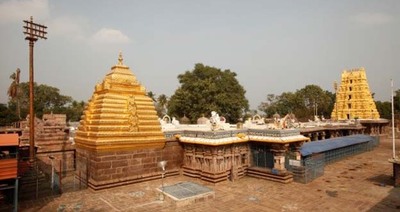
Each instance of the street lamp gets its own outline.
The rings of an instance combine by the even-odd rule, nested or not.
[[[30,126],[30,133],[29,146],[30,144],[29,153],[29,161],[32,162],[34,161],[34,133],[35,135],[34,128],[34,122],[35,118],[34,109],[34,79],[33,52],[34,44],[39,38],[43,39],[47,39],[46,34],[48,33],[45,31],[47,27],[43,25],[37,24],[33,22],[33,18],[31,15],[30,21],[24,20],[25,25],[23,28],[25,29],[24,33],[26,36],[25,40],[29,40],[29,77],[30,103],[29,114],[30,118],[29,122]]]

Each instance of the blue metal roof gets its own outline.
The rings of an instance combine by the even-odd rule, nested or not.
[[[315,153],[319,153],[339,148],[367,142],[374,140],[376,138],[366,135],[352,135],[350,136],[340,137],[329,139],[319,141],[315,141],[306,143],[300,148],[300,152],[302,156],[307,156]]]

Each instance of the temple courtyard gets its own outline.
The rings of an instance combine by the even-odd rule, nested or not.
[[[78,189],[77,183],[73,189],[73,177],[65,177],[66,188],[61,196],[46,198],[33,201],[20,202],[20,211],[209,211],[350,211],[400,211],[400,188],[393,187],[392,172],[392,164],[387,161],[392,156],[392,143],[390,138],[381,138],[379,146],[372,151],[349,157],[325,167],[324,175],[307,184],[293,183],[285,184],[253,178],[246,176],[233,182],[227,181],[216,184],[209,183],[184,176],[167,177],[164,181],[164,187],[182,182],[193,182],[208,187],[214,191],[214,198],[211,196],[199,198],[195,200],[183,202],[176,202],[166,196],[163,202],[158,189],[162,186],[162,179],[97,191],[89,189]]]

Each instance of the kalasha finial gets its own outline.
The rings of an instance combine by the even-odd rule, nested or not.
[[[118,60],[118,65],[123,65],[123,60],[122,53],[120,50]]]
[[[33,16],[30,16],[30,21],[33,22]]]

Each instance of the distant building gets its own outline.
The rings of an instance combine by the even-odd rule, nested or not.
[[[344,70],[341,77],[341,82],[338,88],[335,84],[336,96],[336,100],[331,116],[332,120],[356,119],[354,118],[363,119],[379,119],[380,117],[370,91],[367,80],[366,73],[364,68],[358,68],[360,69]]]

